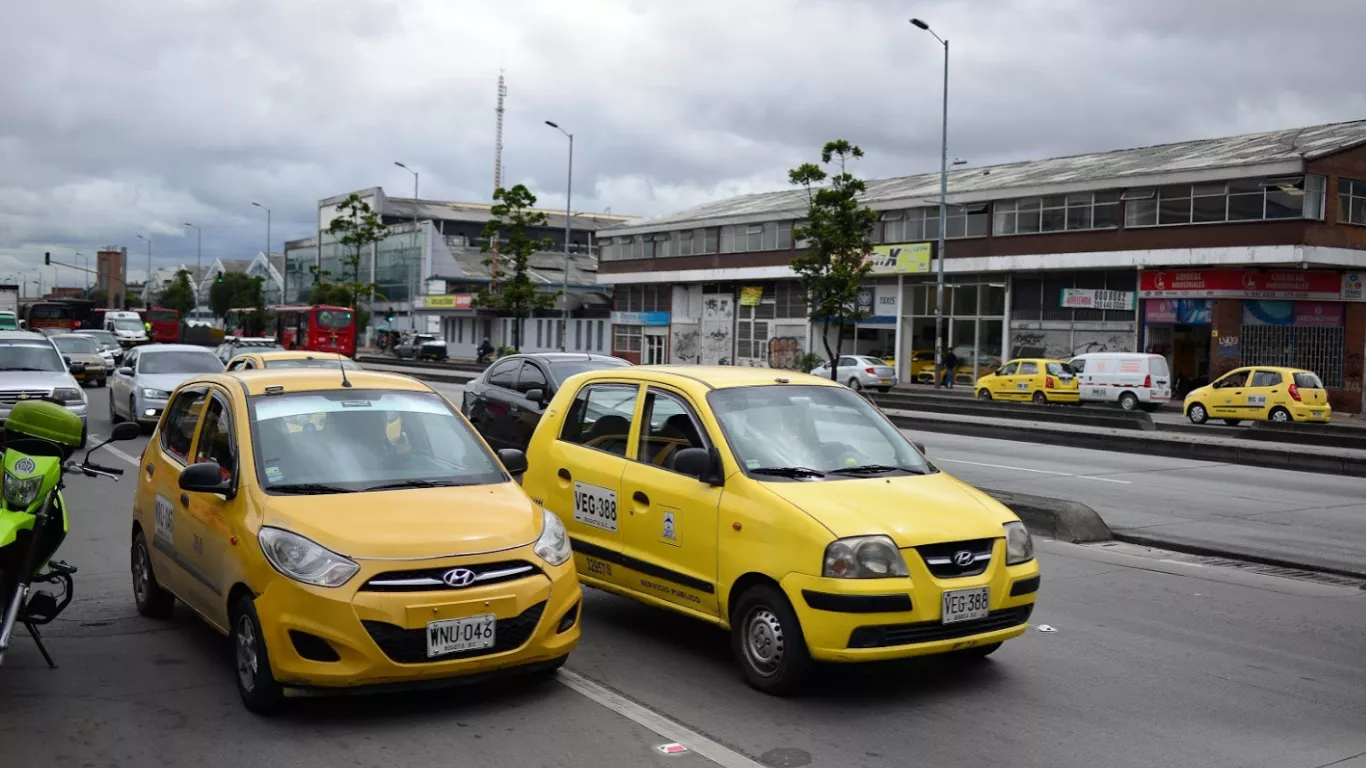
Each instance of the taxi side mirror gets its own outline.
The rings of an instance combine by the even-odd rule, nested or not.
[[[673,459],[673,466],[674,470],[684,475],[696,478],[700,481],[713,486],[718,486],[722,484],[722,474],[720,470],[719,456],[704,448],[690,447],[677,452]]]
[[[516,449],[501,449],[497,451],[497,456],[507,472],[514,477],[524,475],[528,468],[528,464],[526,456],[523,451]]]
[[[184,468],[179,475],[178,484],[181,490],[195,492],[222,494],[230,499],[233,495],[232,483],[222,480],[220,465],[216,462],[208,461],[192,464]]]

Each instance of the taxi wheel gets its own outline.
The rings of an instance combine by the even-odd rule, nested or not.
[[[1294,420],[1289,411],[1282,407],[1276,407],[1271,410],[1269,414],[1269,420],[1278,423],[1288,423]]]
[[[131,569],[136,608],[141,616],[152,618],[168,618],[172,615],[175,599],[173,595],[161,587],[155,576],[144,534],[140,530],[135,537],[131,551]]]
[[[981,401],[989,401],[993,399],[991,392],[987,388],[983,388],[978,391],[977,395],[977,399]]]
[[[244,594],[235,601],[232,611],[232,641],[237,687],[245,707],[254,714],[267,715],[278,711],[284,704],[283,690],[271,673],[268,651],[252,599]]]
[[[1119,407],[1125,411],[1132,411],[1137,409],[1140,404],[1137,395],[1127,392],[1121,395],[1118,401]]]
[[[1047,395],[1042,391],[1036,391],[1033,395],[1032,402],[1037,405],[1047,405],[1049,401]]]
[[[1190,406],[1187,412],[1188,417],[1191,422],[1198,425],[1204,424],[1208,421],[1209,417],[1208,413],[1205,407],[1199,403],[1195,403]]]
[[[783,593],[770,585],[757,585],[747,590],[740,598],[734,611],[731,631],[733,650],[749,684],[762,692],[777,695],[788,695],[799,691],[812,665],[798,618]]]

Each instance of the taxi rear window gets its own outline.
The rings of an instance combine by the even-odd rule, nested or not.
[[[1324,389],[1323,385],[1317,374],[1310,372],[1299,372],[1294,374],[1294,381],[1297,388],[1302,389]]]

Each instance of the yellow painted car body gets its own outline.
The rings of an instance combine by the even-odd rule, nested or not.
[[[566,544],[560,564],[539,557],[535,547],[553,520],[529,499],[470,425],[442,395],[410,377],[360,370],[348,371],[349,389],[333,369],[292,369],[196,375],[177,388],[143,456],[133,510],[135,596],[144,609],[136,565],[140,539],[156,585],[190,606],[214,629],[233,635],[237,601],[247,599],[257,614],[271,674],[285,696],[296,690],[326,690],[431,682],[505,671],[556,668],[578,644],[581,592]],[[484,462],[483,480],[447,486],[335,492],[272,491],[287,464],[297,445],[355,445],[356,435],[345,431],[344,418],[385,397],[417,399],[427,413],[439,413],[446,436],[460,431],[471,463]],[[321,586],[288,576],[265,554],[265,529],[298,535],[355,564],[355,573],[339,586]],[[407,411],[378,411],[367,444],[399,466],[419,449],[435,451],[437,435]],[[492,615],[494,647],[433,654],[425,637],[436,622]],[[337,406],[308,421],[316,435],[274,426],[252,415],[291,398],[320,397]],[[186,491],[179,484],[188,467],[211,461],[221,465],[227,492]],[[450,574],[466,571],[480,575],[470,583],[450,584]],[[410,420],[394,435],[394,420]],[[494,579],[482,575],[519,569]]]
[[[979,377],[973,389],[978,399],[989,400],[1028,401],[1039,403],[1080,403],[1079,379],[1071,370],[1065,361],[1043,358],[1021,358],[1009,360],[994,372]]]
[[[1245,420],[1260,421],[1326,423],[1331,420],[1332,410],[1327,393],[1317,375],[1310,371],[1296,368],[1268,366],[1247,366],[1231,371],[1210,384],[1193,390],[1184,398],[1183,411],[1194,423],[1202,423],[1214,417],[1232,424]]]
[[[581,579],[587,584],[743,633],[737,612],[752,591],[777,590],[797,619],[809,658],[834,662],[862,662],[974,649],[985,652],[1025,631],[1038,584],[1039,568],[1033,557],[1007,566],[1003,526],[1020,523],[1009,509],[968,485],[932,467],[912,446],[908,450],[925,471],[838,477],[835,469],[818,481],[768,476],[736,451],[733,410],[715,411],[718,397],[772,398],[774,403],[831,402],[884,435],[908,442],[874,407],[842,386],[814,376],[747,367],[656,366],[587,372],[568,379],[547,408],[529,445],[523,486],[532,498],[562,519],[569,530]],[[908,573],[884,578],[840,578],[827,575],[823,561],[835,540],[865,536],[890,537]],[[960,626],[941,623],[945,591],[988,586],[990,617]],[[821,451],[833,445],[835,466],[854,467],[859,437],[831,410],[818,444]],[[970,574],[937,575],[925,559],[970,550],[969,542],[981,553]],[[699,477],[679,470],[686,452],[707,456],[714,470]],[[777,432],[763,436],[777,444],[793,439]],[[826,435],[843,435],[849,444],[826,442]],[[764,691],[771,687],[750,675],[750,681]],[[791,689],[785,684],[773,683],[773,693]]]
[[[276,351],[255,352],[249,351],[243,352],[233,357],[226,367],[228,371],[267,369],[291,369],[313,367],[334,367],[345,366],[348,371],[360,368],[352,359],[338,353],[301,350],[280,350]]]

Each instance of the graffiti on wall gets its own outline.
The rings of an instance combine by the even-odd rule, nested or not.
[[[768,367],[792,370],[799,370],[802,356],[802,345],[801,340],[794,336],[784,336],[771,339],[769,343]]]
[[[732,337],[734,322],[734,300],[732,295],[709,294],[703,296],[703,313],[699,338],[699,347],[698,362],[702,364],[721,365],[729,364],[733,345]]]
[[[1061,359],[1065,359],[1084,353],[1133,351],[1135,342],[1132,332],[1096,331],[1060,329],[1056,330],[1024,330],[1011,332],[1010,356],[1015,357],[1036,355]]]
[[[698,363],[699,347],[699,330],[694,326],[675,326],[671,334],[671,346],[674,363]]]

